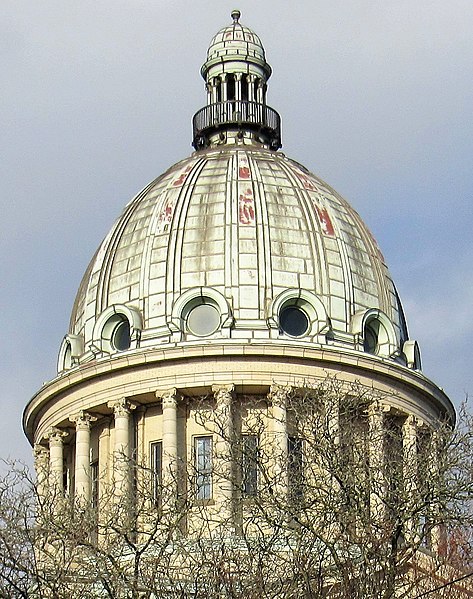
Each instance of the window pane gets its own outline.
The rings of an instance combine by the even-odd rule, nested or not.
[[[212,437],[197,437],[195,440],[195,456],[196,478],[196,487],[197,499],[212,499]]]
[[[90,470],[91,492],[91,505],[93,509],[97,509],[98,505],[99,493],[99,470],[98,461],[95,461],[90,464]]]
[[[158,442],[153,442],[151,445],[151,455],[152,485],[152,495],[154,503],[157,505],[160,503],[162,491],[162,442],[160,441]]]
[[[291,305],[282,309],[279,316],[280,327],[283,332],[294,337],[305,335],[309,327],[309,321],[307,316],[303,310],[296,306]]]
[[[255,435],[242,435],[242,491],[244,496],[254,496],[257,494],[258,480],[258,437]]]
[[[187,320],[187,327],[191,333],[197,336],[204,336],[209,335],[216,331],[220,323],[220,315],[217,309],[212,304],[197,304],[189,313]]]
[[[288,437],[288,468],[289,488],[290,494],[292,498],[300,498],[303,493],[303,439],[296,437]]]

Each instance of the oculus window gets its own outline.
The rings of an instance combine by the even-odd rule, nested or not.
[[[296,305],[288,305],[283,307],[279,315],[279,323],[281,331],[286,334],[293,337],[300,337],[307,333],[309,326],[309,319],[305,311]]]
[[[211,303],[199,303],[191,307],[187,314],[186,325],[190,333],[197,336],[208,336],[215,332],[220,327],[220,314],[216,306]]]

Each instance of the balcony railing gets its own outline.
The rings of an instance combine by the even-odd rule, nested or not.
[[[208,139],[210,134],[223,129],[245,129],[259,133],[272,149],[277,149],[281,147],[281,120],[279,114],[270,107],[257,102],[243,101],[227,101],[208,105],[199,110],[193,117],[193,145],[197,150],[208,145]]]

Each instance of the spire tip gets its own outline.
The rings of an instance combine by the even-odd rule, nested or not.
[[[239,20],[241,16],[241,14],[240,10],[236,9],[232,11],[231,16],[233,19],[234,24],[239,23]]]

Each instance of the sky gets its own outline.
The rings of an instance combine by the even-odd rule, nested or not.
[[[20,426],[23,408],[42,383],[55,377],[57,352],[68,327],[70,313],[80,279],[95,250],[129,199],[168,167],[191,153],[191,116],[207,102],[200,71],[211,37],[229,22],[232,8],[241,9],[241,21],[261,37],[274,73],[269,83],[268,102],[283,118],[283,151],[333,186],[358,211],[380,244],[403,302],[411,336],[421,347],[424,372],[446,391],[457,406],[473,391],[473,242],[473,121],[471,114],[473,103],[473,2],[469,0],[330,0],[268,1],[152,0],[1,0],[0,5],[0,121],[1,143],[0,176],[0,329],[3,338],[0,347],[0,457],[31,461],[30,449]]]

